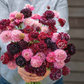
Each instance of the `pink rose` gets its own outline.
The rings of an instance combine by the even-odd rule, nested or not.
[[[53,11],[56,18],[59,18],[59,13],[58,12],[54,10],[55,11]]]
[[[51,63],[51,62],[55,62],[55,53],[54,52],[50,52],[47,56],[46,59],[47,61]]]
[[[64,50],[60,49],[58,49],[54,51],[55,55],[55,59],[57,62],[62,61],[64,61],[66,59],[67,55],[67,54]]]
[[[22,52],[22,56],[24,57],[26,61],[29,61],[33,55],[33,53],[31,49],[24,49]]]
[[[31,63],[32,67],[35,67],[36,68],[41,66],[42,65],[42,61],[40,57],[38,56],[33,56],[31,59]]]
[[[48,33],[49,32],[49,28],[45,26],[41,28],[41,32]]]
[[[2,41],[5,43],[13,41],[12,40],[11,35],[11,31],[9,30],[5,30],[7,31],[3,31],[0,36]]]
[[[27,42],[29,42],[30,41],[28,35],[30,34],[26,34],[24,33],[25,36],[23,40]]]
[[[56,42],[58,38],[58,33],[53,33],[53,35],[51,39],[53,42]]]
[[[34,7],[32,5],[28,4],[26,4],[24,8],[29,8],[32,12],[34,9]]]
[[[60,69],[65,66],[65,62],[64,61],[60,61],[58,62],[54,62],[54,68]]]
[[[15,60],[11,61],[9,61],[7,65],[9,69],[12,69],[13,70],[17,68],[17,66]]]
[[[37,14],[34,14],[30,17],[33,19],[40,19],[41,17],[41,16]]]

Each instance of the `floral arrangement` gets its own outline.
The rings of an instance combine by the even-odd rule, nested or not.
[[[10,19],[2,19],[0,22],[0,36],[1,40],[5,43],[9,43],[7,46],[7,52],[2,55],[0,59],[1,59],[2,63],[7,65],[9,69],[16,69],[17,67],[18,66],[23,67],[26,71],[30,73],[34,73],[38,76],[44,76],[46,72],[46,70],[51,70],[50,77],[53,80],[57,80],[61,78],[61,75],[65,75],[65,76],[70,73],[70,69],[66,66],[65,67],[65,63],[67,63],[70,61],[71,55],[73,55],[74,54],[76,50],[75,46],[71,43],[72,44],[68,44],[68,42],[70,38],[69,34],[63,32],[59,33],[57,33],[56,22],[54,19],[55,18],[57,19],[60,26],[62,27],[65,25],[66,21],[65,19],[61,18],[60,17],[58,12],[54,10],[52,11],[51,11],[49,6],[48,6],[46,11],[41,16],[37,14],[32,14],[32,12],[34,9],[34,7],[28,4],[19,12],[15,11],[10,13],[9,18]],[[37,82],[38,84],[41,82]],[[29,84],[31,83],[27,83],[25,84]]]

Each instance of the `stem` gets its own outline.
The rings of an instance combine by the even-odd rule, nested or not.
[[[59,21],[56,25],[56,26],[60,25]]]

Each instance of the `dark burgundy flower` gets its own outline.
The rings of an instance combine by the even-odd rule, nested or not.
[[[20,45],[17,43],[11,42],[13,43],[11,43],[7,45],[7,49],[8,53],[12,54],[12,55],[17,53],[20,52]]]
[[[71,55],[69,54],[67,54],[67,57],[65,61],[63,62],[68,63],[70,61],[71,57]]]
[[[76,51],[76,47],[71,43],[72,44],[68,44],[67,49],[69,54],[71,55],[75,54]]]
[[[59,22],[61,27],[63,27],[65,25],[66,21],[65,19],[59,18],[58,21]]]
[[[20,12],[24,15],[24,18],[27,18],[31,16],[32,15],[32,11],[28,8],[24,8],[26,9],[22,9]]]
[[[28,25],[23,29],[24,34],[25,33],[29,33],[33,31],[34,30],[33,27],[32,27]]]
[[[54,68],[54,70],[53,68],[50,74],[50,78],[53,80],[55,80],[60,79],[61,75],[61,70],[59,69]]]
[[[49,10],[45,11],[46,12],[42,15],[47,19],[55,18],[54,17],[54,12],[50,10]]]
[[[21,67],[25,66],[26,62],[25,58],[22,56],[18,56],[16,59],[16,64]]]
[[[68,67],[64,66],[62,70],[62,75],[66,75],[65,76],[69,74],[70,73],[70,69]]]

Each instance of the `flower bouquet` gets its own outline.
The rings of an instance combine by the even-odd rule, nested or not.
[[[53,10],[54,11],[51,11],[49,6],[48,6],[46,11],[41,16],[37,14],[32,14],[32,12],[34,9],[34,7],[28,4],[19,12],[15,11],[10,13],[9,15],[9,19],[2,19],[0,22],[0,36],[1,40],[5,43],[9,42],[9,44],[7,46],[7,52],[2,55],[0,59],[1,59],[2,63],[7,65],[9,69],[16,69],[17,67],[18,66],[23,67],[27,72],[36,74],[38,76],[44,76],[46,72],[46,70],[51,70],[50,77],[53,80],[57,80],[61,78],[61,75],[65,75],[65,76],[70,73],[70,69],[64,65],[66,64],[64,63],[68,63],[70,61],[71,55],[73,55],[74,54],[76,50],[74,45],[71,43],[72,44],[68,44],[68,42],[70,38],[69,34],[63,32],[59,33],[57,33],[57,30],[56,25],[58,25],[54,19],[55,18],[57,19],[60,26],[62,27],[65,25],[66,21],[65,19],[61,18],[60,17],[57,11]],[[33,82],[31,83],[24,83],[27,84],[40,84],[40,82]]]

